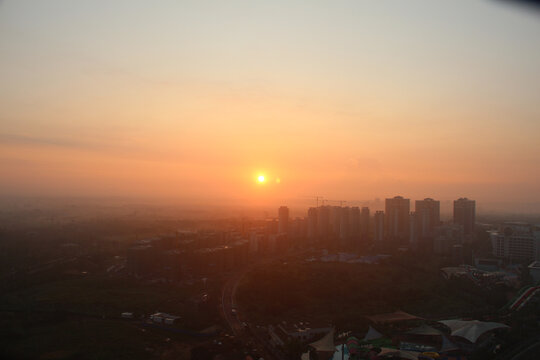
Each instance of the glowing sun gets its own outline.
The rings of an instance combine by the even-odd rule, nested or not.
[[[260,183],[264,183],[265,181],[265,177],[264,175],[260,175],[257,177],[257,181]]]

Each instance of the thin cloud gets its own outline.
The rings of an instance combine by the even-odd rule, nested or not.
[[[23,134],[7,133],[0,133],[0,144],[5,144],[23,147],[33,147],[37,148],[41,147],[65,149],[66,151],[73,150],[105,154],[110,157],[133,160],[149,161],[154,162],[177,163],[179,162],[186,163],[185,158],[177,151],[169,151],[152,148],[146,148],[141,146],[131,145],[124,142],[122,145],[119,140],[106,142],[93,139],[76,139],[62,138],[42,136],[35,136]]]
[[[17,134],[0,134],[0,142],[6,144],[18,145],[37,146],[48,146],[69,148],[78,149],[83,149],[92,150],[103,149],[103,147],[95,144],[88,143],[66,139],[57,138],[51,137],[40,137]]]

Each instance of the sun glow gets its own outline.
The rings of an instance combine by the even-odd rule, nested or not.
[[[260,183],[264,183],[265,181],[265,177],[264,175],[260,175],[257,177],[257,181]]]

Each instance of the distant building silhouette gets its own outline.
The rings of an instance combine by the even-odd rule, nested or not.
[[[266,235],[277,234],[279,229],[279,225],[278,221],[274,218],[270,218],[265,220],[265,223]]]
[[[307,234],[308,240],[309,242],[313,242],[317,241],[318,233],[318,209],[314,207],[312,207],[308,209],[307,230]]]
[[[294,239],[300,239],[304,240],[306,236],[307,232],[307,219],[303,218],[295,217],[297,218],[291,219],[289,220],[289,224],[287,234],[293,238]]]
[[[349,239],[351,234],[350,217],[350,207],[340,207],[340,227],[339,236],[340,240],[345,241]]]
[[[325,240],[329,238],[330,232],[330,217],[331,213],[330,210],[331,206],[322,206],[318,208],[317,215],[317,228],[318,238]]]
[[[410,199],[406,199],[400,196],[395,197],[390,199],[386,199],[385,204],[385,221],[386,237],[389,241],[399,244],[408,242],[410,235],[409,231],[410,223]]]
[[[383,244],[385,231],[385,215],[383,211],[376,211],[374,217],[374,240],[376,244],[381,245]]]
[[[410,224],[409,231],[409,243],[414,249],[418,248],[419,237],[418,232],[418,223],[417,216],[416,212],[410,212],[409,219]]]
[[[289,227],[289,211],[288,207],[284,206],[281,206],[278,210],[278,233],[283,234],[284,234],[288,233]]]
[[[470,200],[466,198],[461,198],[454,201],[453,220],[454,224],[463,225],[463,232],[465,237],[470,237],[474,234],[475,224],[475,206],[476,204],[474,200]]]
[[[369,238],[370,232],[369,228],[370,226],[370,211],[368,207],[362,207],[361,212],[360,226],[361,238],[363,242],[367,242]]]
[[[360,208],[358,207],[351,207],[349,214],[350,230],[350,235],[354,240],[356,242],[360,239],[361,223],[361,217]]]
[[[438,226],[440,226],[440,202],[427,197],[426,199],[422,200],[416,200],[415,203],[416,225],[417,234],[419,239],[432,238],[435,236],[435,231]]]
[[[330,209],[330,232],[331,236],[336,238],[340,237],[341,225],[341,216],[342,208],[339,206],[331,206]]]

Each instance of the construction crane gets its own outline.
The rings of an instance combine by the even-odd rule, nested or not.
[[[324,204],[324,197],[320,196],[305,196],[302,198],[306,198],[315,199],[316,201],[316,207],[319,207],[319,199],[322,203],[323,206]]]
[[[345,202],[346,203],[348,202],[344,200],[335,200],[327,199],[324,201],[333,202],[339,202],[340,206],[341,208]]]

